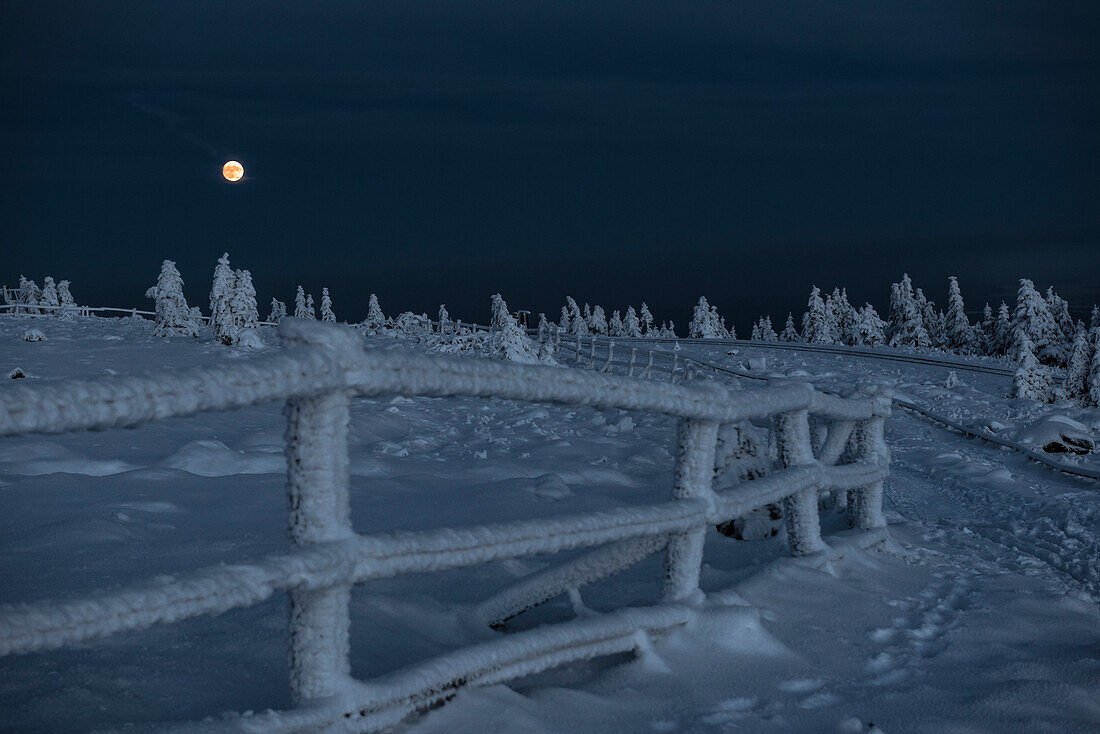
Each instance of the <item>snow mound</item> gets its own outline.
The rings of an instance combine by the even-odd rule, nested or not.
[[[1056,414],[1046,416],[1038,422],[1023,428],[1017,434],[1018,443],[1038,446],[1048,453],[1063,453],[1088,454],[1096,448],[1096,440],[1089,429],[1081,423],[1063,415]]]
[[[58,473],[67,473],[98,477],[113,475],[133,470],[139,467],[117,459],[95,459],[84,457],[56,443],[47,441],[25,443],[12,443],[0,448],[0,461],[6,473],[23,476],[41,476]]]
[[[186,444],[162,462],[162,466],[187,472],[198,476],[213,477],[227,476],[239,474],[279,474],[286,471],[286,461],[284,456],[265,452],[248,452],[231,449],[221,442],[214,440],[196,440]]]

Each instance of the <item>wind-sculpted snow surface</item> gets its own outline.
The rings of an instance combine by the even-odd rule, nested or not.
[[[279,327],[285,350],[229,366],[146,378],[109,379],[14,387],[0,392],[0,435],[130,426],[156,419],[285,400],[291,550],[253,563],[236,563],[73,601],[0,606],[0,655],[53,648],[100,636],[259,603],[281,589],[291,593],[290,683],[299,711],[238,720],[242,726],[294,730],[324,725],[343,730],[370,730],[447,699],[457,687],[504,681],[568,661],[649,647],[645,630],[663,630],[687,620],[682,603],[698,603],[704,529],[769,503],[786,501],[794,518],[787,533],[795,555],[822,552],[817,497],[825,489],[854,495],[849,524],[879,532],[885,524],[879,503],[889,457],[881,443],[881,425],[890,408],[886,398],[837,398],[800,383],[733,391],[714,383],[676,385],[558,368],[365,349],[361,338],[350,329],[286,318]],[[348,436],[351,396],[466,396],[649,412],[680,418],[671,501],[527,521],[367,536],[356,535],[350,525]],[[460,650],[382,680],[360,685],[348,675],[350,586],[403,574],[447,570],[592,546],[606,547],[498,594],[480,609],[486,621],[495,621],[636,563],[643,556],[667,547],[661,605],[551,627]],[[783,435],[780,467],[763,478],[716,493],[712,488],[719,423],[774,419]],[[844,466],[827,466],[815,459],[806,420],[811,413],[834,422],[834,442],[850,446]]]

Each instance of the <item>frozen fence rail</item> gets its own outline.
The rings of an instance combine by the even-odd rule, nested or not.
[[[297,707],[291,711],[239,716],[187,726],[198,731],[376,731],[450,697],[458,687],[506,681],[572,660],[637,649],[647,634],[685,623],[701,594],[698,583],[706,528],[770,503],[784,502],[792,552],[805,555],[822,550],[817,497],[826,489],[851,494],[849,522],[863,529],[882,532],[882,485],[890,462],[881,432],[891,404],[887,397],[838,398],[799,383],[733,392],[716,383],[670,384],[600,373],[470,359],[368,351],[352,329],[288,318],[279,328],[286,349],[231,366],[152,377],[9,386],[0,391],[0,436],[128,426],[162,418],[285,400],[291,550],[252,562],[213,567],[170,581],[156,580],[114,593],[74,600],[0,606],[0,655],[48,650],[109,634],[255,604],[282,590],[290,594],[290,685]],[[351,398],[384,394],[412,396],[469,396],[647,411],[679,418],[675,478],[669,502],[567,517],[364,537],[350,526],[347,436]],[[437,571],[505,559],[590,547],[595,550],[502,590],[477,608],[487,622],[497,622],[565,591],[615,573],[653,553],[665,551],[661,598],[656,605],[539,628],[458,650],[373,681],[354,681],[349,668],[350,586],[410,572]],[[719,425],[747,420],[771,420],[779,466],[765,477],[718,492],[712,486]],[[830,435],[820,442],[810,435],[810,414],[828,422]]]

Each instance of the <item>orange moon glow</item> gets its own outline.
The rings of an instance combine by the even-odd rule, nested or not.
[[[222,173],[225,179],[231,182],[235,182],[240,180],[243,178],[244,172],[243,166],[239,161],[231,160],[223,164]]]

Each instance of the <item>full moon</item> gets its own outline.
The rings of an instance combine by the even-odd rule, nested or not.
[[[244,170],[243,166],[239,161],[231,160],[223,164],[222,173],[225,179],[231,182],[235,182],[241,180],[244,174]]]

